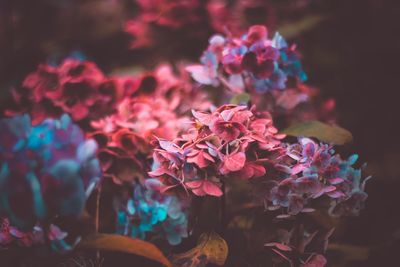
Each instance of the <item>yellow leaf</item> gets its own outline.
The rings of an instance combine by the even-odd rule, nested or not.
[[[146,258],[160,263],[167,267],[173,267],[169,261],[157,247],[151,243],[139,239],[135,239],[128,237],[119,235],[107,234],[95,234],[87,237],[82,240],[78,245],[78,249],[96,250],[103,251],[110,251],[126,253],[141,256]]]
[[[173,257],[173,262],[175,266],[182,266],[184,263],[186,267],[204,266],[208,263],[212,263],[220,266],[224,265],[225,262],[228,255],[228,246],[225,240],[218,235],[214,231],[209,233],[203,233],[200,237],[198,241],[198,245],[192,249],[184,253],[178,254]]]

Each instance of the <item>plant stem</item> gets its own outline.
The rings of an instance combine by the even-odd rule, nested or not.
[[[98,233],[99,233],[99,229],[100,205],[101,191],[102,187],[102,183],[100,182],[98,186],[96,198],[96,203],[95,220],[95,232]],[[96,262],[100,262],[100,252],[98,249],[96,252]]]
[[[224,232],[226,227],[226,200],[225,193],[226,195],[225,188],[225,183],[221,178],[221,184],[222,182],[221,189],[223,193],[220,200],[220,214],[221,232]]]

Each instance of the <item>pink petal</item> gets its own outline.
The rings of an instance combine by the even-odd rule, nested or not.
[[[185,184],[188,188],[192,189],[201,187],[203,183],[203,181],[201,180],[195,180],[197,181],[186,182]]]
[[[194,80],[200,84],[211,85],[215,83],[215,77],[213,77],[212,73],[206,67],[202,65],[190,65],[185,68],[185,70],[189,72]]]
[[[330,192],[326,194],[332,198],[340,198],[345,196],[345,194],[343,192],[339,191],[332,191],[334,192]]]
[[[273,247],[275,247],[283,251],[292,251],[292,249],[288,246],[280,243],[274,242],[270,242],[272,243],[268,243],[264,244],[264,246]]]
[[[218,197],[222,196],[223,193],[217,184],[210,181],[204,181],[203,186],[203,191],[209,195],[210,195]]]
[[[213,116],[211,114],[203,112],[199,112],[194,110],[192,110],[192,115],[202,124],[208,126],[212,123],[213,119]]]
[[[156,176],[160,176],[166,173],[166,169],[162,167],[160,167],[154,170],[155,171],[148,172],[149,175],[153,177]]]
[[[192,189],[192,191],[195,195],[200,196],[205,196],[206,194],[204,190],[202,189],[204,188],[199,187],[201,188]]]
[[[339,178],[330,178],[332,179],[328,179],[330,183],[330,184],[334,185],[342,183],[344,180],[345,179]]]
[[[246,158],[245,153],[241,152],[237,152],[226,156],[224,159],[224,166],[230,171],[237,171],[243,168],[245,164]]]
[[[169,152],[177,153],[181,153],[182,151],[180,147],[174,143],[169,141],[163,140],[159,140],[160,147]]]

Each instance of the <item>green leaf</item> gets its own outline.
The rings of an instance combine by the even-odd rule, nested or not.
[[[301,137],[299,136],[308,137],[313,137],[319,140],[324,142],[338,145],[342,145],[351,142],[353,139],[352,134],[347,130],[338,126],[334,125],[330,125],[317,121],[309,121],[307,122],[303,122],[289,127],[281,132],[290,136]]]
[[[327,19],[328,18],[320,15],[309,15],[294,22],[288,23],[285,24],[278,28],[278,32],[283,36],[286,38],[293,38],[299,36],[303,33],[307,31],[311,30],[317,26],[323,21]]]
[[[225,240],[218,235],[214,231],[209,233],[203,233],[200,237],[198,241],[198,245],[192,249],[184,253],[174,255],[172,259],[174,266],[180,266],[195,267],[206,266],[209,262],[220,266],[224,265],[225,262],[228,255],[228,246]]]
[[[82,240],[78,245],[78,249],[94,250],[105,251],[110,251],[126,253],[141,256],[146,258],[160,263],[167,267],[172,267],[171,263],[155,245],[151,243],[139,239],[135,239],[128,237],[119,235],[109,234],[95,234],[87,237]]]
[[[237,104],[235,105],[243,104],[247,104],[250,100],[250,95],[247,93],[242,93],[240,94],[236,94],[235,97],[234,95],[230,101],[231,104]]]

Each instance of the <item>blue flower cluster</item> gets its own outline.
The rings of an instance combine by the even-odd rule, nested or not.
[[[8,218],[11,224],[24,231],[30,231],[37,222],[49,221],[55,216],[79,217],[83,211],[87,196],[101,177],[101,172],[99,162],[96,157],[97,143],[93,140],[86,140],[84,134],[78,126],[73,124],[69,116],[64,115],[58,120],[48,119],[35,126],[31,126],[31,121],[28,114],[0,120],[0,216]]]
[[[176,245],[180,243],[183,237],[187,237],[187,226],[188,222],[186,213],[183,210],[181,203],[177,197],[169,195],[165,195],[159,192],[138,184],[136,184],[133,189],[132,197],[118,207],[117,233],[131,236],[136,238],[145,239],[147,232],[151,232],[157,235],[165,236],[165,237],[171,245]]]

